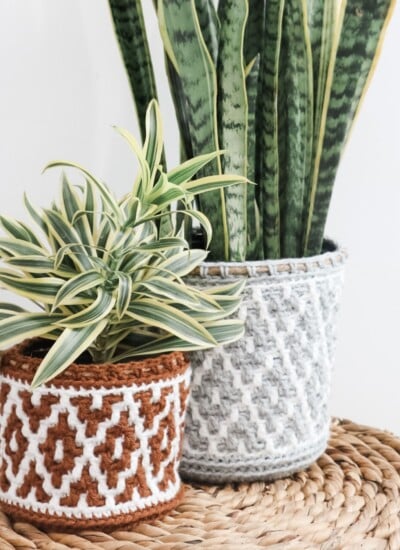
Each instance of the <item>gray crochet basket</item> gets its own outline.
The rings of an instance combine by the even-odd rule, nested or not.
[[[186,479],[215,483],[275,479],[305,468],[315,461],[326,449],[329,432],[328,402],[335,337],[336,320],[343,281],[343,274],[346,252],[327,240],[322,255],[302,259],[232,263],[207,263],[202,266],[197,276],[189,278],[192,284],[211,287],[242,276],[248,279],[239,316],[245,320],[245,337],[232,345],[194,353],[192,359],[193,372],[180,471]]]

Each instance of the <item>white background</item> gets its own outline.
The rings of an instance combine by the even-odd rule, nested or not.
[[[41,170],[48,161],[61,158],[79,162],[101,177],[118,193],[126,192],[133,182],[135,165],[127,146],[110,126],[119,124],[138,134],[132,98],[113,30],[106,0],[0,0],[0,212],[23,217],[22,194],[25,190],[36,204],[46,206],[58,185],[58,174],[54,170],[41,176]],[[399,63],[400,41],[400,7],[397,5],[376,73],[342,162],[335,189],[327,233],[346,245],[350,253],[340,326],[331,411],[336,415],[400,433],[399,411],[400,371],[400,169],[400,84]],[[156,64],[160,98],[165,121],[167,154],[170,166],[178,161],[178,139],[163,69],[162,52],[151,0],[144,0],[149,32]]]

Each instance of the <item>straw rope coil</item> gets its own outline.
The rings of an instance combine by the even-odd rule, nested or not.
[[[261,548],[288,550],[365,550],[400,550],[400,439],[386,432],[344,421],[334,421],[329,447],[324,455],[307,470],[285,479],[269,483],[257,483],[223,487],[205,486],[188,487],[183,503],[171,514],[153,523],[142,523],[128,530],[118,530],[108,534],[93,530],[72,534],[41,531],[26,523],[11,524],[4,514],[0,516],[0,550],[69,550],[137,550],[144,549],[177,550],[194,548],[214,550],[250,550]]]

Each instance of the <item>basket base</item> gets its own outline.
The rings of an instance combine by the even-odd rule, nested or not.
[[[55,516],[34,511],[30,509],[26,509],[0,501],[1,510],[13,518],[13,520],[31,523],[45,530],[52,529],[58,529],[66,531],[74,531],[88,529],[116,530],[114,528],[126,527],[137,523],[143,520],[149,521],[161,518],[176,507],[182,500],[184,496],[185,488],[183,484],[177,495],[169,501],[129,513],[106,517],[94,518],[75,518]]]
[[[271,481],[285,477],[307,468],[321,457],[327,447],[329,435],[328,432],[324,437],[310,447],[306,452],[294,453],[290,456],[286,456],[270,458],[251,458],[226,456],[224,461],[211,458],[184,456],[181,462],[179,471],[182,478],[187,481],[195,481],[208,484],[224,484],[234,482]]]

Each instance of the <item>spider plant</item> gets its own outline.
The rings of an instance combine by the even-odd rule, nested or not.
[[[28,310],[11,303],[0,303],[0,346],[10,346],[25,338],[40,337],[53,341],[34,378],[33,387],[52,379],[87,350],[95,363],[120,362],[140,356],[179,350],[203,349],[235,340],[242,334],[242,322],[227,318],[239,305],[241,284],[234,283],[209,290],[200,290],[189,285],[184,277],[207,258],[207,251],[200,249],[189,249],[175,212],[169,207],[177,200],[185,207],[180,214],[198,221],[210,240],[212,226],[203,214],[192,209],[193,197],[199,194],[243,181],[243,177],[220,175],[203,177],[190,181],[197,172],[217,157],[217,153],[211,153],[189,160],[166,173],[160,163],[163,145],[160,115],[156,102],[152,100],[146,114],[146,137],[143,150],[126,130],[118,130],[132,148],[138,159],[140,168],[131,191],[118,201],[108,187],[84,168],[74,163],[59,161],[50,163],[46,168],[59,167],[76,169],[85,177],[82,184],[73,186],[64,172],[59,196],[49,208],[37,209],[25,198],[25,204],[38,230],[20,221],[1,215],[0,222],[5,234],[0,237],[0,286],[34,303],[39,309]]]
[[[296,257],[320,253],[333,185],[341,156],[375,65],[384,33],[396,0],[218,0],[156,0],[156,6],[166,57],[166,66],[180,130],[184,158],[220,149],[227,151],[222,157],[215,157],[199,174],[236,173],[256,182],[257,186],[238,185],[204,194],[197,200],[199,209],[209,217],[215,232],[211,248],[213,259],[238,261],[249,259]],[[143,97],[155,97],[155,86],[140,0],[109,0],[116,30],[136,101],[139,120],[144,116]]]

